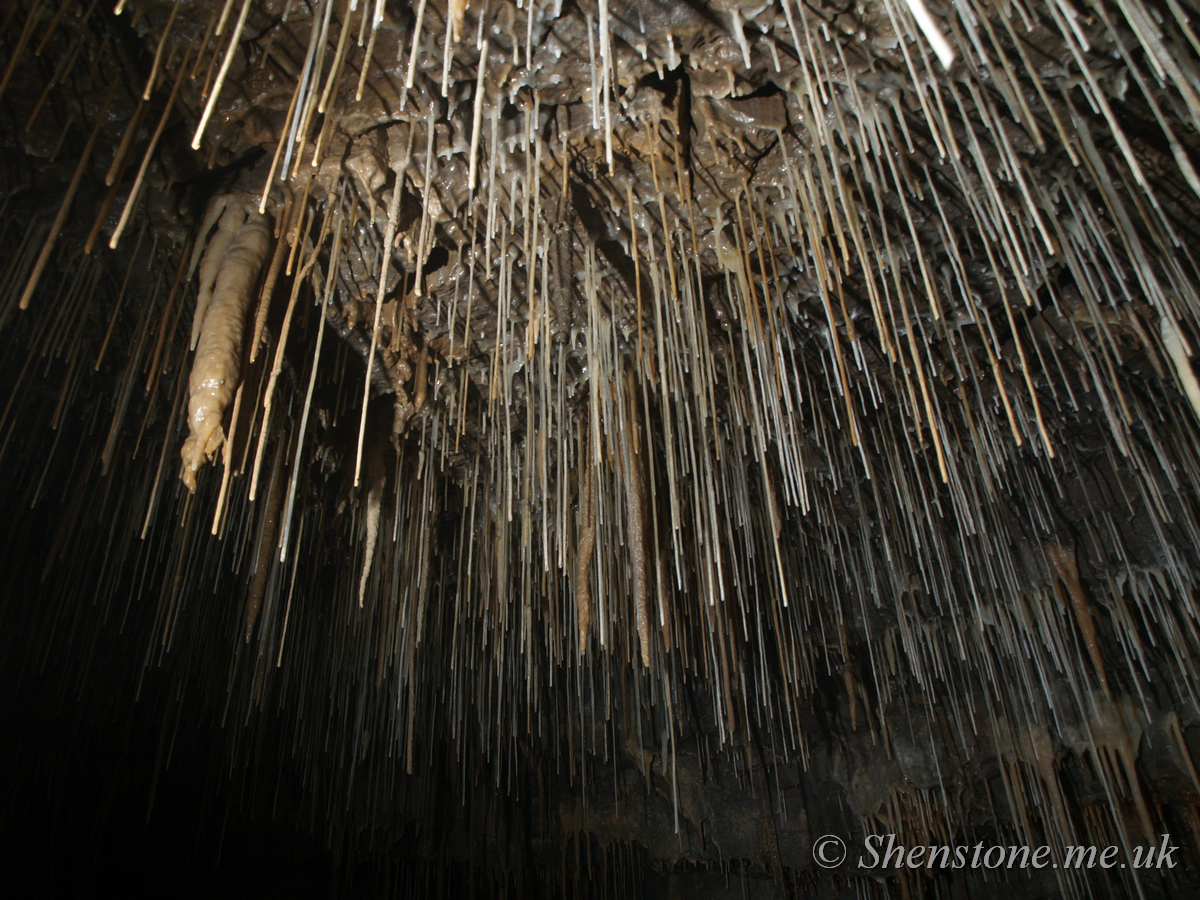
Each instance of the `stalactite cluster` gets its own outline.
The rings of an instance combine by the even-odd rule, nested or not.
[[[155,760],[137,789],[153,820],[156,784],[183,743],[209,746],[207,794],[320,841],[346,871],[367,866],[379,894],[550,896],[676,896],[739,889],[752,896],[1186,896],[1200,885],[1200,620],[1200,264],[1200,10],[1189,0],[884,0],[880,2],[540,0],[140,0],[15,0],[0,22],[0,463],[4,464],[0,665],[16,696],[32,691],[102,733],[121,728]],[[855,847],[874,834],[918,845],[1116,845],[1123,861],[1167,833],[1183,850],[1175,870],[857,871]],[[851,844],[850,859],[830,872],[813,861],[816,839],[832,832]],[[7,757],[34,772],[37,757],[17,739]]]

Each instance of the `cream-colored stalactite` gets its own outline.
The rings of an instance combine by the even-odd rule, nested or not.
[[[1190,350],[1173,321],[1167,317],[1163,317],[1160,322],[1160,327],[1163,344],[1176,371],[1179,383],[1195,412],[1200,418],[1200,385],[1190,363]]]
[[[382,498],[385,481],[384,477],[371,478],[367,496],[366,523],[366,536],[363,565],[360,581],[358,602],[359,608],[363,607],[365,595],[371,571],[378,538],[382,506]]]
[[[252,208],[246,216],[246,206],[241,206],[244,222],[221,259],[210,302],[202,320],[192,369],[189,380],[189,435],[181,451],[183,463],[182,479],[191,492],[196,490],[196,471],[221,447],[224,440],[222,417],[236,390],[246,314],[261,269],[270,245],[270,227],[268,219]],[[208,246],[211,254],[215,241]]]
[[[189,282],[194,276],[197,268],[204,255],[209,235],[213,228],[217,223],[231,199],[231,194],[221,194],[211,199],[208,206],[194,245],[187,275]]]
[[[456,44],[460,38],[466,10],[469,5],[470,0],[450,0],[448,8],[448,19],[452,41]]]
[[[378,542],[382,510],[382,503],[387,481],[387,451],[390,445],[390,431],[372,428],[368,435],[364,450],[363,473],[367,487],[366,498],[366,534],[363,563],[359,588],[359,607],[363,606]]]
[[[246,209],[240,203],[228,202],[220,219],[216,231],[208,245],[199,267],[200,281],[189,346],[190,350],[195,350],[213,293],[218,275],[223,268],[226,255],[246,221]]]

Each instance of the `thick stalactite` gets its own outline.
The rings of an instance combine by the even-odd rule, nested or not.
[[[0,18],[0,500],[6,513],[0,612],[6,847],[28,893],[54,893],[37,872],[90,852],[93,881],[149,891],[162,874],[144,859],[193,840],[185,876],[223,892],[413,896],[843,896],[1186,897],[1200,890],[1200,621],[1200,412],[1194,355],[1200,344],[1200,38],[1200,12],[1190,0],[780,2],[621,0],[126,0],[16,0]],[[948,846],[1115,847],[1124,868],[859,868],[867,840],[892,834],[904,846]],[[1174,869],[1131,865],[1165,834],[1178,849]],[[825,868],[823,835],[849,843],[847,860]]]

